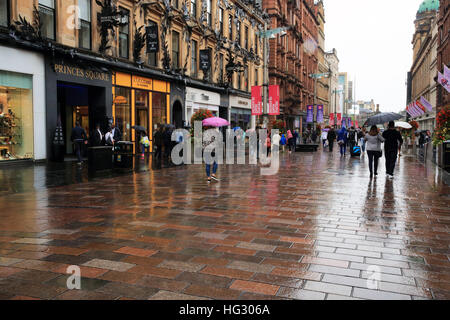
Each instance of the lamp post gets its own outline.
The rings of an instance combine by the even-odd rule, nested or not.
[[[336,115],[337,111],[337,93],[341,93],[345,90],[342,89],[338,90],[339,89],[335,89],[334,91],[333,89],[333,94],[335,94],[335,98],[334,113],[334,117],[335,125],[337,125],[337,113]]]
[[[267,30],[267,22],[264,23],[264,32],[257,32],[257,35],[263,38],[263,98],[263,112],[262,121],[263,127],[267,128],[268,118],[268,110],[267,106],[268,102],[268,88],[269,84],[268,67],[268,61],[269,57],[268,50],[268,38],[272,39],[276,37],[274,36],[279,33],[283,33],[280,35],[283,36],[287,34],[286,30],[289,30],[289,27],[285,27]]]

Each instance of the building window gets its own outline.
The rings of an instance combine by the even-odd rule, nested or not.
[[[122,134],[122,141],[132,141],[131,132],[131,88],[115,87],[115,121],[120,130]]]
[[[207,22],[208,26],[212,27],[212,23],[211,6],[211,0],[206,0],[207,2]]]
[[[197,41],[193,40],[192,39],[191,52],[191,76],[193,77],[197,77],[198,68],[197,67]]]
[[[255,66],[254,79],[254,85],[257,86],[258,86],[258,70]]]
[[[234,17],[230,14],[229,13],[228,29],[229,40],[233,39],[232,34],[233,18]]]
[[[0,71],[0,162],[7,160],[30,159],[34,158],[34,148],[33,143],[34,139],[33,126],[33,81],[32,76],[23,74],[5,71]]]
[[[152,92],[152,124],[153,126],[157,125],[166,124],[167,122],[167,93]]]
[[[244,91],[248,91],[248,67],[245,67],[244,72]]]
[[[148,62],[150,66],[157,67],[157,52],[150,52],[152,53],[148,53]],[[153,26],[157,24],[154,21],[150,20],[149,19],[148,23],[149,26]]]
[[[249,29],[246,25],[245,27],[244,44],[245,49],[247,49],[248,51],[249,47]]]
[[[119,26],[119,56],[122,58],[128,59],[129,57],[129,21],[128,19],[129,15],[129,11],[125,9],[121,8],[120,9],[127,18],[127,23],[123,25]]]
[[[219,83],[223,83],[224,79],[223,80],[224,74],[223,70],[224,68],[224,56],[221,52],[219,55],[219,77],[218,81]]]
[[[0,26],[2,26],[7,27],[9,24],[9,9],[10,11],[9,5],[9,1],[7,0],[0,0]]]
[[[224,11],[223,8],[220,8],[219,11],[219,31],[221,36],[223,36],[223,15]]]
[[[41,33],[43,37],[48,39],[55,40],[55,0],[39,0],[39,13],[40,19],[42,24]]]
[[[172,6],[176,8],[179,8],[179,0],[172,0],[171,3],[172,1]]]
[[[242,82],[242,76],[239,72],[237,75],[238,84],[237,82],[237,89],[241,90]]]
[[[259,36],[256,36],[255,34],[255,54],[258,54],[259,48]]]
[[[236,42],[240,45],[241,45],[240,28],[240,21],[238,20],[236,24]]]
[[[86,49],[91,49],[91,0],[80,0],[78,1],[80,12],[79,10],[80,15],[79,17],[80,21],[79,38],[79,47]]]
[[[173,69],[179,69],[179,33],[175,31],[172,31],[172,63]]]
[[[191,16],[195,17],[196,19],[197,13],[196,15],[197,11],[197,7],[196,0],[191,0]]]

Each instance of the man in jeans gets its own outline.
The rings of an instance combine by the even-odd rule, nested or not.
[[[81,155],[83,143],[85,143],[86,140],[87,142],[87,136],[85,130],[80,126],[80,122],[78,120],[75,127],[72,130],[71,136],[71,140],[74,142],[75,150],[78,160],[78,164],[81,165],[82,163],[82,157]]]
[[[395,129],[395,125],[394,121],[390,121],[388,126],[388,130],[384,131],[382,136],[385,140],[385,146],[384,144],[386,163],[386,168],[387,178],[394,179],[393,173],[395,168],[395,165],[399,148],[403,145],[403,140],[401,134]]]

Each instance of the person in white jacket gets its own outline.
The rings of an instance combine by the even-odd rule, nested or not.
[[[326,147],[327,138],[328,136],[328,132],[324,130],[323,130],[321,134],[322,146],[323,144],[324,151]]]
[[[378,161],[382,154],[381,143],[385,141],[383,137],[378,131],[377,126],[373,125],[370,130],[368,134],[363,138],[366,142],[366,147],[367,153],[369,160],[369,164],[370,178],[372,178],[374,173],[377,177]]]

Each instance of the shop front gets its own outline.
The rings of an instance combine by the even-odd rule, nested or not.
[[[0,164],[16,160],[46,160],[45,135],[45,74],[43,57],[39,54],[8,47],[0,46],[0,88]]]
[[[78,121],[83,129],[84,128],[89,139],[96,125],[100,125],[102,132],[105,132],[108,126],[108,121],[112,116],[112,91],[111,72],[100,66],[86,61],[74,60],[64,57],[56,57],[46,57],[46,97],[47,113],[46,117],[47,129],[47,142],[48,152],[53,158],[57,158],[56,151],[52,147],[52,143],[55,133],[56,127],[61,127],[63,134],[65,155],[72,155],[74,151],[71,139],[71,132]],[[83,150],[85,155],[87,150]]]
[[[152,142],[153,134],[158,125],[170,124],[170,83],[168,82],[116,71],[113,76],[113,104],[112,108],[113,118],[115,123],[122,133],[122,141],[134,142],[134,154],[139,150],[140,136],[143,128],[151,141],[150,150],[152,150]],[[140,130],[136,130],[138,126]]]
[[[221,98],[219,93],[188,87],[186,87],[186,118],[189,126],[194,125],[190,123],[190,119],[195,112],[201,109],[206,109],[211,111],[214,116],[219,116]]]
[[[235,95],[230,95],[229,100],[230,123],[232,128],[238,127],[245,131],[249,129],[254,129],[256,124],[256,117],[251,115],[251,100],[247,98]]]

